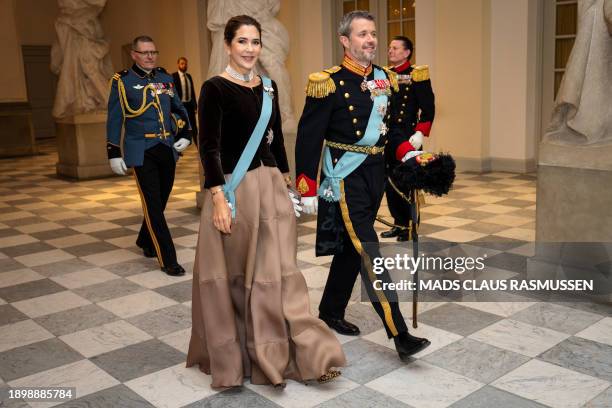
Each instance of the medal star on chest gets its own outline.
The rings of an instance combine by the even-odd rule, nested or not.
[[[379,131],[382,136],[386,135],[388,131],[388,129],[387,125],[383,122],[382,122],[379,127]]]
[[[268,145],[272,145],[271,144],[274,138],[274,133],[272,129],[269,129],[266,136],[266,141]]]

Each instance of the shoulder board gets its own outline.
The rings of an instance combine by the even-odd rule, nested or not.
[[[112,78],[112,79],[116,80],[121,78],[122,77],[126,76],[128,74],[128,70],[126,69],[115,73]]]
[[[339,66],[334,66],[324,70],[324,72],[326,72],[330,74],[333,74],[341,70],[341,67]]]
[[[425,81],[430,79],[429,73],[429,69],[428,65],[422,65],[418,66],[413,66],[413,71],[412,69],[411,77],[412,81],[417,82]]]
[[[161,72],[167,74],[167,71],[162,67],[156,67],[155,70],[159,72]]]
[[[389,68],[387,67],[383,67],[383,70],[387,73],[390,83],[392,87],[395,92],[399,92],[399,86],[397,77],[397,73],[393,71]]]
[[[310,74],[308,78],[308,83],[306,87],[306,92],[307,96],[317,98],[323,98],[327,96],[331,93],[334,93],[336,89],[335,83],[331,77],[330,73],[326,71],[315,72]]]

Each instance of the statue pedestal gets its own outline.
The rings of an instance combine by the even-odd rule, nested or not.
[[[37,149],[32,124],[32,117],[30,105],[26,102],[18,103],[0,103],[0,157],[8,157],[28,155],[33,155],[37,153]]]
[[[584,279],[593,281],[595,289],[592,293],[586,294],[580,299],[601,302],[610,302],[612,297],[612,188],[612,145],[588,146],[559,144],[543,141],[540,145],[537,185],[536,222],[536,235],[535,256],[528,260],[527,270],[531,278],[546,279]],[[570,300],[561,297],[556,300]]]
[[[109,176],[113,175],[108,162],[106,147],[106,113],[93,113],[56,120],[56,131],[58,154],[59,159],[56,167],[57,175],[82,180]]]
[[[612,242],[612,188],[612,149],[612,145],[592,146],[572,146],[544,142],[540,144],[537,184],[536,231],[536,242]]]

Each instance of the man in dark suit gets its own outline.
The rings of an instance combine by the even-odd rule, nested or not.
[[[197,104],[194,88],[194,84],[191,75],[187,72],[188,68],[188,60],[184,57],[180,57],[177,61],[178,71],[173,73],[172,75],[177,93],[183,105],[187,111],[192,130],[193,141],[197,144],[197,133],[198,135],[197,126],[196,114]]]

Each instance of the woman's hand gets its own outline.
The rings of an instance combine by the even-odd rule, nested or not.
[[[221,233],[231,234],[231,221],[232,223],[231,210],[229,204],[226,199],[221,188],[219,187],[215,187],[211,189],[211,193],[213,196],[213,224]]]

